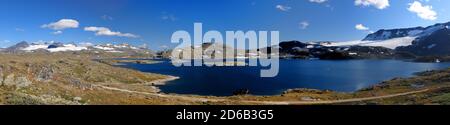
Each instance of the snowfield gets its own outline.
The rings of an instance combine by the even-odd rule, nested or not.
[[[31,51],[41,49],[47,49],[49,45],[42,45],[38,44],[40,45],[31,45],[28,47],[21,50],[27,51]]]
[[[87,47],[78,47],[75,45],[71,44],[67,44],[62,47],[54,48],[46,49],[51,52],[55,52],[70,51],[76,51],[87,50]]]
[[[415,37],[411,37],[407,36],[409,37],[403,37],[390,39],[386,40],[368,41],[357,40],[353,41],[335,42],[333,42],[329,44],[325,44],[324,46],[357,46],[355,45],[362,46],[378,46],[394,49],[401,46],[407,46],[412,45],[412,42],[417,38]]]
[[[55,44],[53,42],[49,43],[34,43],[26,47],[21,49],[22,50],[27,52],[31,52],[42,49],[42,50],[46,50],[50,52],[56,52],[75,51],[79,51],[91,49],[88,47],[92,47],[93,49],[102,50],[106,52],[115,53],[123,53],[123,51],[118,51],[121,49],[128,49],[139,50],[140,48],[135,47],[128,44],[112,45],[114,44],[99,45],[79,46],[75,44]]]
[[[387,40],[379,41],[364,41],[368,43],[363,43],[359,45],[363,46],[380,46],[392,49],[394,49],[401,46],[407,46],[412,45],[412,42],[417,38],[415,37],[403,37],[399,38],[396,38]]]
[[[50,52],[55,52],[72,51],[78,51],[85,50],[88,48],[86,47],[77,47],[76,45],[72,44],[66,44],[61,47],[53,48],[47,48],[51,45],[45,44],[38,44],[36,45],[30,45],[30,46],[23,49],[22,50],[30,52],[35,50],[42,49],[46,50]]]
[[[110,50],[108,51],[114,50],[114,48],[108,47],[98,46],[94,46],[94,48],[102,50]]]

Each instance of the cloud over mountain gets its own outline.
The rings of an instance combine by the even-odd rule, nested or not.
[[[437,12],[434,11],[432,7],[432,6],[425,5],[421,5],[423,4],[417,1],[413,1],[415,2],[408,4],[411,6],[408,9],[409,11],[418,14],[416,15],[423,19],[428,20],[436,20],[437,18]]]
[[[77,20],[71,19],[61,19],[61,20],[47,24],[42,25],[41,28],[47,28],[55,30],[62,30],[72,28],[78,28],[79,26],[79,22]]]
[[[138,38],[139,36],[129,33],[123,33],[115,31],[111,31],[109,28],[103,27],[85,27],[84,30],[86,31],[95,32],[95,35],[100,36],[112,36],[125,37],[134,38]]]
[[[358,24],[354,27],[358,30],[366,31],[370,29],[362,24]]]

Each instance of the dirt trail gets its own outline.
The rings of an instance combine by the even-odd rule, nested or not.
[[[282,101],[278,102],[270,101],[242,101],[244,102],[255,103],[259,104],[278,105],[299,105],[318,104],[330,104],[343,103],[356,102],[374,100],[380,99],[391,98],[400,96],[404,96],[414,94],[421,93],[429,91],[429,89],[425,89],[423,90],[413,91],[409,92],[394,94],[382,96],[378,96],[361,98],[346,99],[340,100],[335,100],[317,101]]]
[[[118,91],[128,93],[140,94],[153,96],[165,98],[179,99],[182,100],[196,102],[215,102],[224,101],[226,100],[220,99],[211,99],[203,98],[193,97],[181,96],[175,95],[161,94],[157,93],[143,92],[130,90],[118,88],[105,86],[103,85],[93,85],[94,87],[98,87],[100,88],[114,91]]]
[[[315,101],[250,101],[244,100],[238,102],[257,104],[272,105],[301,105],[322,104],[330,104],[343,103],[356,102],[373,100],[380,99],[391,98],[400,96],[404,96],[414,94],[430,91],[430,89],[424,89],[422,90],[414,91],[395,94],[380,96],[369,97],[361,98],[345,99],[341,100],[337,100]],[[165,98],[179,99],[182,100],[196,102],[217,102],[230,101],[234,101],[236,100],[219,99],[215,99],[196,97],[192,97],[176,95],[171,95],[154,93],[144,92],[134,91],[130,90],[111,87],[100,85],[93,85],[95,86],[104,89],[123,92],[130,93],[141,94],[160,97]]]

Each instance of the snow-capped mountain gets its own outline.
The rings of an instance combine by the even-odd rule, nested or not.
[[[21,42],[20,42],[15,45],[14,45],[2,50],[3,52],[16,53],[22,51],[22,49],[29,47],[29,44],[27,42],[23,41]]]
[[[127,44],[104,44],[94,45],[90,44],[86,45],[78,45],[74,43],[67,44],[56,42],[44,42],[32,43],[30,44],[24,41],[15,45],[2,50],[4,52],[14,53],[21,52],[35,52],[39,51],[56,52],[78,51],[85,51],[83,50],[90,51],[99,52],[120,53],[127,53],[132,52],[136,53],[146,51],[148,50],[145,48],[134,47],[134,46]]]
[[[36,43],[33,43],[22,49],[21,50],[28,52],[33,52],[39,50],[46,50],[50,52],[57,52],[72,51],[76,51],[87,50],[87,47],[81,47],[74,44],[70,44],[54,43],[44,43],[40,44]]]
[[[366,40],[345,41],[346,42],[322,42],[321,45],[326,46],[330,46],[328,47],[335,46],[370,46],[374,47],[378,46],[379,47],[383,47],[392,49],[396,49],[398,47],[403,46],[407,46],[412,45],[412,41],[416,39],[416,37],[412,37],[406,36],[408,37],[402,37],[394,38],[383,40],[372,41]]]
[[[449,30],[450,22],[445,23],[441,23],[426,27],[422,27],[404,28],[398,29],[380,30],[374,33],[368,35],[362,40],[351,41],[341,42],[323,42],[319,44],[326,46],[379,46],[397,50],[410,52],[419,55],[450,55],[450,34]]]
[[[122,53],[128,51],[132,51],[147,50],[147,48],[143,48],[137,47],[124,43],[122,44],[116,44],[118,45],[112,44],[104,44],[94,45],[90,47],[89,48],[93,50],[97,50],[109,52],[114,53]]]
[[[435,56],[441,56],[450,55],[450,30],[447,25],[446,28],[438,30],[434,32],[429,35],[415,39],[410,46],[399,47],[395,50],[400,51],[405,51],[413,53],[417,55],[426,56],[434,55]]]
[[[442,23],[436,24],[432,26],[424,27],[405,28],[399,29],[393,29],[385,30],[383,29],[376,32],[368,35],[367,37],[362,40],[364,41],[378,41],[387,40],[395,38],[408,37],[416,37],[416,38],[429,36],[430,35],[438,30],[447,29],[450,24],[450,22],[446,23]]]
[[[352,46],[326,46],[334,43],[332,42],[310,42],[290,41],[286,41],[279,44],[271,47],[279,47],[279,53],[280,57],[285,58],[309,58],[332,59],[330,60],[339,59],[363,59],[367,58],[380,59],[385,59],[394,57],[394,50],[383,47],[361,46],[356,46],[358,45]]]

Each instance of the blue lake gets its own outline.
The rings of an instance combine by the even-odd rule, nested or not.
[[[261,67],[209,67],[205,66],[201,67],[174,67],[168,59],[162,63],[154,64],[134,64],[128,63],[122,67],[130,68],[145,72],[157,73],[176,76],[181,78],[170,82],[163,86],[159,86],[162,91],[166,93],[191,94],[205,95],[226,96],[232,95],[233,91],[240,89],[249,89],[251,94],[258,95],[271,95],[280,94],[287,89],[296,88],[326,89],[331,90],[345,92],[351,92],[397,77],[409,77],[414,76],[414,73],[429,70],[442,69],[450,67],[450,63],[419,63],[394,60],[352,60],[338,61],[316,60],[280,60],[280,67],[278,76],[271,78],[261,78],[260,73]]]

